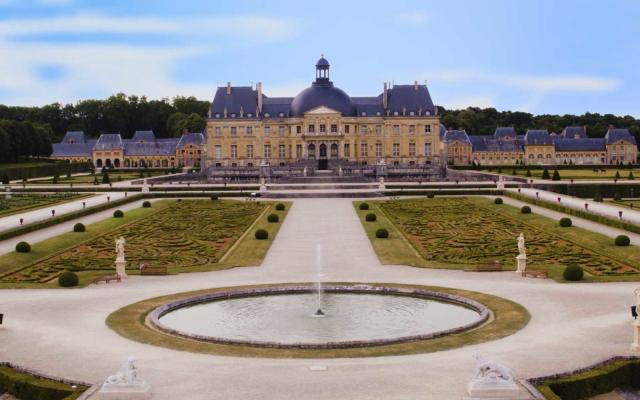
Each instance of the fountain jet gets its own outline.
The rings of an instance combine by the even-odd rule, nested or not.
[[[321,245],[317,243],[316,248],[316,282],[317,304],[317,309],[314,315],[317,316],[325,316],[324,312],[322,310],[322,293],[321,274],[322,268],[321,249]]]

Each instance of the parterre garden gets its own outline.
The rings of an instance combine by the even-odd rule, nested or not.
[[[448,198],[416,199],[380,202],[379,208],[403,234],[424,259],[434,266],[467,268],[471,269],[477,265],[499,261],[508,268],[515,269],[514,259],[517,254],[516,237],[521,231],[525,235],[529,267],[559,271],[567,265],[578,264],[593,276],[632,276],[640,273],[640,258],[637,247],[615,248],[610,238],[575,228],[560,228],[557,221],[532,214],[520,214],[519,210],[506,205],[494,205],[490,198]]]
[[[0,193],[0,217],[2,216],[11,215],[23,211],[69,201],[88,196],[75,193],[62,193],[40,194],[13,194],[8,199]]]
[[[217,265],[221,258],[265,209],[264,204],[250,202],[199,200],[187,200],[183,201],[168,201],[166,207],[161,207],[154,213],[67,249],[13,270],[0,276],[0,282],[9,283],[43,283],[51,280],[65,270],[78,271],[103,271],[108,274],[114,272],[114,239],[123,235],[126,241],[125,250],[128,268],[135,272],[141,262],[153,266],[161,265],[167,266],[169,273],[174,273],[201,268],[206,269]]]

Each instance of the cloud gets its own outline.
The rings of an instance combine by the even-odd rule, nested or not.
[[[299,30],[299,26],[296,22],[276,17],[258,16],[193,17],[187,18],[170,18],[145,16],[119,17],[111,16],[98,13],[79,13],[74,15],[50,17],[16,19],[0,21],[0,37],[10,38],[52,34],[144,34],[184,36],[198,36],[209,35],[255,39],[260,41],[281,40],[289,38],[297,34]]]
[[[418,11],[416,12],[399,14],[395,16],[395,21],[397,24],[414,26],[425,25],[428,21],[428,15],[423,12]]]

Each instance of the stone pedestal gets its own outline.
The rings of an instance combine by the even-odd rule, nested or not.
[[[527,258],[525,254],[520,254],[516,257],[517,263],[517,268],[516,273],[521,274],[526,270],[527,262]]]
[[[384,178],[382,177],[380,177],[379,182],[378,189],[381,190],[381,191],[386,189],[386,186],[384,182]]]
[[[631,350],[634,352],[640,352],[640,320],[634,320],[632,324],[633,326],[634,333],[634,337],[633,341],[631,345]]]
[[[503,190],[505,189],[505,185],[503,181],[498,181],[497,184],[497,190]]]
[[[98,400],[132,400],[151,399],[150,387],[149,384],[144,381],[138,381],[131,384],[116,383],[112,384],[105,382],[98,393]]]
[[[122,278],[126,278],[127,276],[125,269],[126,263],[127,262],[123,259],[117,258],[115,262],[116,268],[116,274],[120,276]]]
[[[520,388],[516,382],[512,381],[505,381],[499,380],[495,381],[485,380],[473,380],[468,384],[467,388],[469,396],[463,399],[467,400],[512,400],[529,399],[531,398],[524,389]]]

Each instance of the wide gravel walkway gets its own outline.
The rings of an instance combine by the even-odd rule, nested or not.
[[[541,375],[584,366],[615,355],[627,354],[632,336],[628,306],[632,304],[634,283],[580,284],[558,284],[552,281],[520,278],[514,272],[486,273],[422,269],[400,266],[381,266],[348,199],[302,199],[295,201],[262,266],[164,277],[132,277],[120,284],[99,285],[77,290],[0,290],[0,312],[5,312],[5,324],[0,329],[0,359],[60,376],[91,382],[99,382],[118,368],[129,354],[138,357],[142,377],[149,381],[156,399],[459,399],[466,394],[466,385],[476,368],[471,354],[478,351],[488,358],[504,362],[521,378]],[[323,246],[325,266],[322,279],[329,281],[371,281],[436,285],[481,291],[508,298],[524,305],[533,314],[530,324],[514,335],[492,342],[429,354],[375,358],[318,360],[252,359],[187,353],[142,344],[122,338],[105,326],[105,319],[112,311],[138,300],[170,293],[220,286],[275,282],[307,281],[315,277],[314,256],[316,242]],[[324,372],[309,368],[326,365]]]

